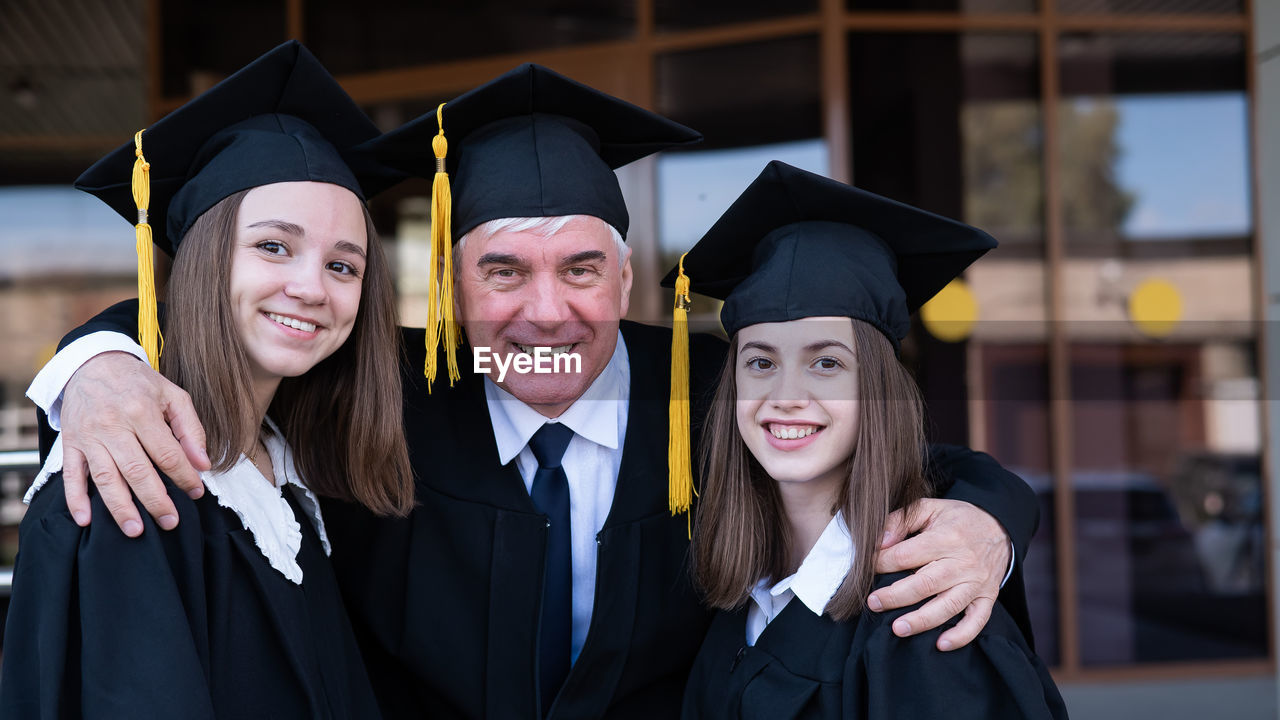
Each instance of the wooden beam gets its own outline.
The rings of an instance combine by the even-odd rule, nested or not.
[[[305,32],[305,13],[303,0],[287,0],[286,9],[286,18],[287,38],[297,40],[303,43]]]
[[[850,183],[853,178],[847,38],[848,32],[841,21],[844,13],[844,0],[821,0],[822,29],[820,36],[820,56],[822,127],[829,160],[828,173],[830,177],[841,182]]]
[[[603,89],[615,87],[621,74],[628,74],[641,54],[640,44],[634,38],[622,41],[508,54],[398,69],[338,76],[338,80],[357,102],[365,104],[457,94],[479,85],[525,62],[539,63],[565,73],[586,84]],[[648,105],[650,97],[639,97],[636,91],[640,84],[630,84],[624,92],[616,93],[625,100],[640,105]]]
[[[1058,122],[1060,82],[1057,60],[1058,31],[1052,2],[1046,2],[1039,31],[1042,101],[1045,252],[1047,266],[1049,329],[1048,363],[1050,387],[1049,429],[1054,495],[1054,511],[1057,594],[1060,665],[1068,674],[1080,671],[1079,602],[1077,579],[1074,497],[1071,479],[1073,446],[1073,409],[1070,380],[1070,350],[1064,327],[1066,295],[1063,201],[1061,196]]]
[[[654,47],[656,52],[666,52],[741,44],[798,35],[818,33],[822,28],[822,16],[816,13],[796,16],[721,26],[709,28],[658,34],[654,36]]]

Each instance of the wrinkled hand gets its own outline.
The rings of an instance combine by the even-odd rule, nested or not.
[[[78,525],[88,526],[91,516],[86,479],[91,476],[109,512],[127,536],[136,537],[144,530],[132,497],[134,493],[162,529],[173,529],[178,523],[178,514],[154,468],[158,467],[193,498],[203,495],[203,485],[197,470],[211,467],[205,449],[205,436],[188,394],[128,353],[112,352],[99,355],[85,363],[72,377],[64,391],[62,408],[63,476],[68,507]]]
[[[932,597],[928,603],[894,621],[893,630],[896,635],[905,637],[937,627],[963,611],[963,618],[939,637],[937,648],[944,651],[964,646],[973,640],[987,623],[1010,562],[1010,540],[1002,526],[991,515],[967,502],[943,499],[926,499],[919,502],[910,525],[902,510],[890,514],[875,569],[878,574],[918,569],[915,573],[873,593],[868,600],[868,606],[875,611],[905,607]],[[918,535],[905,539],[916,531]]]

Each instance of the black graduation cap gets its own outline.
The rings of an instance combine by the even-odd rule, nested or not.
[[[74,186],[97,197],[136,225],[136,247],[139,259],[139,339],[153,367],[157,367],[160,349],[152,261],[152,243],[171,255],[198,217],[228,196],[261,185],[293,181],[327,182],[349,189],[362,199],[403,179],[400,173],[349,152],[357,145],[378,135],[378,130],[313,55],[295,40],[278,46],[143,131],[84,171]],[[148,221],[151,216],[159,220],[153,229]]]
[[[452,182],[452,229],[456,238],[488,220],[511,217],[542,217],[584,214],[604,219],[626,237],[628,214],[613,170],[659,150],[700,142],[701,134],[649,111],[603,93],[537,64],[524,64],[367,144],[379,161],[420,177],[430,177],[438,168],[431,141],[441,130],[452,146],[445,163]]]
[[[526,63],[373,140],[362,147],[375,161],[421,177],[433,177],[431,267],[440,266],[442,275],[429,282],[425,375],[431,383],[437,371],[437,347],[443,334],[451,385],[459,376],[455,353],[461,337],[452,316],[452,242],[482,223],[499,218],[580,215],[599,217],[625,237],[630,221],[614,169],[660,150],[701,141],[701,134],[654,113],[598,91],[539,65]]]
[[[133,223],[139,214],[131,186],[131,169],[140,150],[149,166],[150,217],[156,220],[152,240],[170,255],[198,217],[222,199],[242,190],[276,182],[317,181],[341,185],[364,199],[401,179],[403,175],[348,152],[355,146],[378,135],[376,127],[307,48],[291,40],[266,53],[142,132],[140,149],[130,140],[98,161],[77,179],[74,186],[99,198]]]
[[[998,244],[990,235],[974,227],[773,160],[682,260],[694,292],[725,300],[720,319],[729,335],[748,325],[818,316],[845,316],[871,323],[890,339],[896,350],[910,328],[910,316],[975,260]],[[674,268],[662,283],[673,288],[680,270]]]

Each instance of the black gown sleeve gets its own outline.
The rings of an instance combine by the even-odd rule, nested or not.
[[[972,643],[947,653],[935,649],[938,636],[956,622],[906,639],[895,636],[891,630],[892,621],[912,608],[883,615],[869,613],[863,619],[844,678],[846,717],[885,720],[900,718],[946,718],[950,720],[1065,720],[1068,711],[1045,665],[1031,650],[1011,617],[997,605],[987,626]]]
[[[930,466],[938,496],[969,502],[991,514],[1003,526],[1013,542],[1017,561],[1021,563],[1039,523],[1039,505],[1034,492],[1021,478],[1004,468],[990,455],[958,446],[934,445],[930,449]]]
[[[99,495],[92,498],[93,523],[88,529],[76,526],[66,507],[60,474],[37,494],[20,528],[20,547],[5,635],[5,655],[0,683],[0,718],[113,718],[160,717],[213,718],[213,708],[208,680],[208,642],[206,629],[200,522],[191,500],[167,482],[170,494],[185,521],[175,530],[162,533],[139,507],[145,530],[140,538],[130,540],[114,525]]]
[[[1001,589],[998,599],[1015,622],[1030,647],[1035,647],[1022,570],[1027,550],[1039,523],[1039,505],[1033,491],[1021,478],[1005,469],[989,455],[958,446],[935,445],[930,448],[929,471],[937,496],[969,502],[992,515],[1005,529],[1013,543],[1014,565],[1012,574]]]
[[[116,303],[65,335],[59,343],[58,350],[62,349],[75,340],[98,331],[110,331],[117,332],[137,338],[137,324],[138,302],[135,298]],[[163,304],[160,305],[159,312],[163,322]]]

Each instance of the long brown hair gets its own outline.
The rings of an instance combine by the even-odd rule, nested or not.
[[[316,494],[359,503],[380,514],[406,515],[413,505],[413,482],[402,425],[399,345],[392,280],[385,253],[366,208],[367,256],[359,310],[350,336],[341,347],[302,376],[282,379],[269,410],[294,452],[296,469]],[[178,248],[169,283],[165,341],[160,370],[188,393],[205,429],[208,452],[215,471],[226,471],[256,443],[259,428],[251,397],[252,379],[247,355],[234,321],[230,299],[230,273],[238,213],[248,189],[225,198],[198,218]]]
[[[927,494],[923,405],[916,383],[898,360],[888,339],[868,323],[852,319],[857,371],[859,425],[848,474],[832,509],[842,511],[856,550],[852,567],[825,609],[836,620],[845,621],[862,612],[874,578],[875,549],[879,547],[887,516],[896,509],[907,508]],[[727,610],[741,606],[761,578],[779,580],[789,572],[791,534],[776,482],[769,477],[744,444],[735,420],[737,339],[735,335],[706,422],[700,456],[704,482],[693,539],[693,572],[708,605]]]

